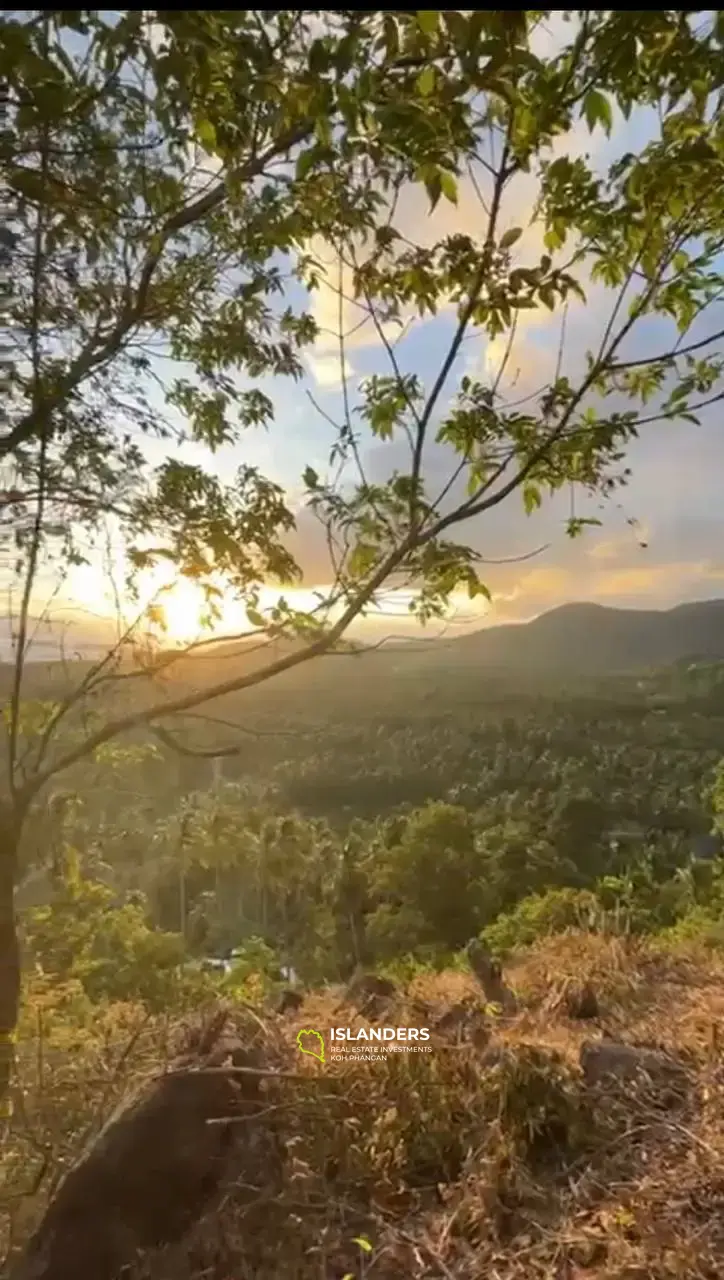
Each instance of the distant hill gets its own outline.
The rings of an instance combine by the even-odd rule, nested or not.
[[[366,680],[397,683],[406,676],[429,679],[446,670],[472,667],[480,675],[521,677],[525,672],[535,680],[536,674],[596,676],[660,668],[687,661],[724,661],[724,598],[662,610],[617,609],[589,603],[566,604],[525,623],[491,626],[456,638],[394,643],[360,657]],[[282,658],[300,646],[300,641],[283,640],[265,644],[256,641],[220,643],[175,662],[167,675],[167,686],[197,686],[238,677]],[[354,658],[316,661],[291,670],[265,686],[265,698],[276,688],[282,701],[292,688],[301,694],[316,691],[335,695],[350,683],[359,684],[360,670]],[[64,673],[58,663],[46,662],[37,662],[35,680],[43,684],[60,679],[75,684],[82,662]],[[10,682],[10,668],[0,661],[0,694]]]
[[[704,602],[680,605],[668,610],[640,610],[612,608],[588,603],[567,604],[541,615],[529,623],[490,627],[444,643],[448,659],[482,666],[547,670],[571,669],[580,672],[617,672],[664,666],[687,660],[724,660],[724,598]]]

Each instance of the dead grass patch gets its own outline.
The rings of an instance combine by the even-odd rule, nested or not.
[[[264,1080],[264,1106],[256,1118],[233,1123],[247,1159],[231,1159],[220,1195],[182,1243],[145,1256],[136,1276],[182,1280],[329,1280],[407,1280],[418,1276],[468,1280],[672,1280],[676,1276],[715,1280],[724,1250],[724,1059],[715,1029],[724,1010],[724,968],[693,953],[671,954],[640,944],[575,936],[548,941],[515,961],[506,973],[525,1006],[515,1018],[493,1023],[490,1047],[442,1039],[431,1054],[394,1054],[385,1062],[320,1063],[299,1053],[295,1043],[299,1027],[368,1026],[352,1008],[338,1009],[339,993],[311,993],[299,1013],[287,1018],[239,1011],[232,1020],[238,1041],[255,1040],[262,1062],[289,1076]],[[629,1043],[674,1048],[684,1063],[684,1088],[644,1080],[585,1086],[578,1062],[581,1043],[605,1031]],[[386,1025],[420,1025],[407,1019],[422,1000],[438,1008],[482,997],[466,974],[453,973],[417,978],[385,1017]],[[572,1022],[550,995],[569,979],[590,981],[604,1010],[602,1028]],[[73,1081],[61,1072],[55,1102],[52,1078],[46,1119],[58,1124]],[[250,1158],[256,1128],[279,1154],[279,1161]],[[128,1066],[126,1084],[150,1065],[147,1042]],[[24,1233],[43,1208],[41,1190],[25,1204]],[[68,1153],[78,1131],[76,1122],[62,1149]]]

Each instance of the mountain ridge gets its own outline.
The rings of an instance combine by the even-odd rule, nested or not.
[[[703,602],[684,602],[667,609],[625,609],[588,602],[567,602],[524,623],[510,623],[481,629],[445,642],[448,654],[510,667],[522,664],[542,668],[570,666],[578,670],[622,670],[668,665],[687,660],[724,660],[724,598],[714,598]]]
[[[453,637],[396,639],[395,644],[371,646],[380,661],[386,654],[395,661],[413,660],[416,667],[456,664],[477,665],[496,669],[553,671],[568,668],[575,672],[610,673],[665,666],[688,660],[724,660],[724,597],[698,602],[683,602],[666,609],[619,608],[592,602],[566,602],[527,621],[498,623]],[[238,675],[241,667],[253,670],[299,645],[300,641],[279,639],[264,647],[252,638],[222,641],[197,654],[187,654],[179,663],[188,675],[192,667],[197,675],[208,665],[217,677],[222,670],[229,678]],[[364,649],[366,643],[355,636],[349,647]],[[54,659],[38,657],[31,667]]]

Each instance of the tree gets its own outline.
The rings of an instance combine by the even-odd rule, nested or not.
[[[5,23],[0,38],[0,73],[9,85],[9,123],[2,150],[2,185],[16,197],[9,324],[18,346],[8,374],[0,449],[2,512],[19,599],[7,718],[6,785],[0,827],[0,1038],[7,1047],[18,1013],[19,963],[12,899],[23,823],[46,784],[124,733],[163,731],[203,703],[250,687],[339,647],[350,624],[374,604],[383,585],[410,586],[419,618],[441,617],[454,591],[485,592],[475,547],[451,539],[455,528],[519,494],[527,512],[564,486],[607,496],[625,479],[625,445],[646,425],[678,417],[696,421],[697,407],[721,397],[721,333],[693,337],[720,291],[724,149],[721,109],[723,19],[705,12],[565,11],[559,46],[542,53],[535,37],[552,17],[548,11],[228,12],[24,11]],[[334,581],[312,614],[293,609],[283,596],[266,612],[260,604],[262,584],[300,577],[288,544],[294,521],[281,486],[248,466],[226,485],[211,470],[169,457],[154,467],[134,436],[167,440],[178,429],[211,451],[274,419],[272,401],[256,383],[264,376],[296,377],[316,331],[311,316],[285,303],[291,280],[313,292],[325,275],[311,250],[320,237],[340,263],[340,286],[376,331],[388,365],[354,392],[346,379],[344,325],[338,334],[343,407],[327,475],[305,470],[306,509],[322,523]],[[242,673],[165,697],[157,681],[182,656],[163,647],[129,656],[130,643],[163,621],[160,600],[97,663],[82,665],[76,687],[33,701],[27,659],[41,581],[57,592],[86,537],[109,521],[126,544],[132,588],[150,565],[169,562],[203,589],[212,620],[223,587],[242,599],[262,657]],[[611,299],[609,322],[578,376],[562,373],[562,353],[547,385],[522,405],[505,397],[504,376],[521,313],[541,309],[562,315],[592,287]],[[414,186],[454,205],[467,174],[481,187],[481,232],[416,244],[396,226],[398,198]],[[580,121],[605,132],[638,107],[651,108],[653,138],[597,175],[588,160],[550,152]],[[427,385],[404,369],[389,329],[445,308],[454,319],[451,339]],[[529,249],[521,226],[504,225],[503,197],[520,173],[534,181],[545,252]],[[500,368],[489,376],[459,373],[463,343],[473,331],[505,345]],[[649,358],[630,356],[632,334],[651,316],[674,331]],[[389,465],[383,481],[368,478],[364,450],[372,438],[387,446]],[[444,480],[430,463],[433,444],[450,463]],[[588,521],[572,513],[567,531],[574,537]],[[159,353],[165,358],[160,407],[156,391]]]
[[[78,979],[90,999],[141,1000],[160,1011],[174,1004],[182,991],[185,975],[179,975],[183,954],[180,936],[149,927],[143,904],[115,905],[113,891],[98,882],[80,878],[71,863],[64,880],[49,903],[28,913],[25,941],[29,954],[42,971],[57,980]]]
[[[476,846],[474,821],[471,814],[459,807],[441,803],[431,803],[410,815],[398,845],[389,850],[379,868],[376,884],[383,901],[376,918],[372,917],[371,926],[376,935],[394,943],[394,951],[410,950],[422,944],[435,943],[453,951],[460,948],[480,928],[486,897],[486,886],[481,879],[481,858]]]

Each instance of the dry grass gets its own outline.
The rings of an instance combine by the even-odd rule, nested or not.
[[[243,1009],[233,1016],[236,1034],[245,1045],[257,1044],[270,1069],[290,1072],[292,1077],[266,1081],[265,1106],[255,1120],[237,1118],[233,1131],[244,1161],[231,1160],[222,1195],[184,1243],[147,1258],[138,1274],[160,1280],[343,1280],[396,1280],[435,1276],[460,1280],[667,1280],[682,1276],[712,1280],[721,1274],[724,1251],[724,1062],[717,1031],[724,1008],[724,967],[692,952],[669,955],[646,946],[580,935],[547,941],[520,959],[508,973],[523,1006],[516,1018],[494,1024],[490,1050],[437,1034],[429,1055],[394,1054],[386,1062],[320,1063],[298,1053],[295,1042],[299,1027],[367,1026],[354,1011],[335,1012],[336,998],[314,993],[294,1018],[254,1017]],[[666,1046],[684,1057],[687,1087],[676,1092],[645,1082],[586,1087],[577,1061],[581,1042],[603,1034],[638,1044]],[[418,978],[384,1020],[387,1025],[421,1025],[420,1001],[427,1002],[431,1028],[442,1011],[478,992],[465,974]],[[567,981],[590,980],[602,1006],[598,1024],[566,1020],[559,997]],[[124,1065],[124,1086],[149,1067],[146,1031]],[[43,1205],[40,1192],[26,1206],[24,1230]],[[43,1124],[49,1125],[56,1083],[49,1083]],[[263,1132],[258,1161],[248,1158]],[[354,1242],[357,1236],[370,1241],[371,1251]]]

